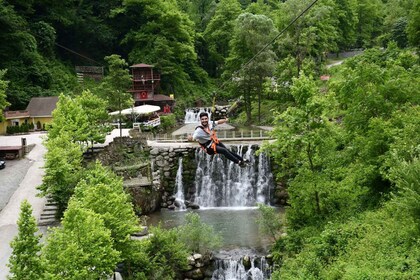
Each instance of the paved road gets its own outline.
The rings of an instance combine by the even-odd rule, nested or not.
[[[27,138],[27,145],[34,145],[33,149],[22,159],[6,161],[7,167],[0,171],[0,268],[0,280],[5,280],[9,270],[6,265],[11,254],[12,250],[9,245],[17,233],[17,220],[19,215],[20,205],[23,200],[27,199],[32,206],[33,210],[33,216],[38,220],[43,210],[46,200],[45,198],[37,197],[38,192],[35,188],[42,183],[44,161],[43,156],[46,150],[42,143],[43,138],[46,134],[27,134],[29,135],[9,136],[0,136],[0,146],[17,146],[21,145],[21,137]],[[114,130],[106,139],[105,146],[113,140],[113,138],[119,136],[119,130]],[[46,227],[40,227],[40,233],[46,233]],[[128,129],[123,129],[123,136],[128,136]]]
[[[0,279],[6,279],[9,270],[6,266],[10,255],[12,251],[9,244],[13,238],[17,233],[17,221],[21,202],[26,199],[30,202],[33,208],[33,216],[39,217],[43,209],[45,202],[45,198],[36,197],[37,192],[36,187],[42,183],[43,170],[42,168],[44,164],[43,156],[45,152],[45,148],[42,144],[42,134],[33,134],[21,136],[0,136],[0,146],[16,146],[20,145],[22,137],[26,137],[28,145],[35,145],[31,152],[27,154],[24,159],[11,161],[6,161],[7,167],[0,172],[0,187],[2,202],[4,207],[0,213]]]

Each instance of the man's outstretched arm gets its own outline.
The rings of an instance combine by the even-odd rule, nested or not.
[[[219,126],[219,124],[227,123],[229,119],[227,118],[223,119],[221,119],[216,121],[216,122]]]

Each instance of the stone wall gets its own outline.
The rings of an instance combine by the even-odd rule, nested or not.
[[[153,212],[161,208],[175,209],[178,205],[176,205],[174,194],[176,193],[176,178],[179,162],[179,158],[182,157],[183,172],[182,176],[185,197],[187,201],[196,193],[194,179],[196,171],[195,153],[198,147],[177,148],[159,147],[150,147],[146,145],[146,141],[136,138],[122,137],[124,138],[117,138],[101,152],[96,154],[91,160],[98,159],[105,165],[112,167],[116,173],[124,178],[124,186],[133,198],[133,202],[139,213],[146,214]],[[277,182],[274,192],[273,203],[277,205],[285,205],[287,198],[287,192],[284,184]],[[146,155],[146,159],[135,164],[123,164],[127,159],[139,157],[141,155]],[[186,206],[197,209],[197,205],[189,204]],[[120,162],[121,167],[114,167],[116,162]],[[276,166],[272,166],[273,173],[275,173]]]
[[[194,179],[196,168],[194,155],[197,148],[153,148],[150,152],[150,159],[152,167],[152,178],[154,184],[159,185],[162,191],[162,198],[160,206],[164,208],[175,208],[174,201],[174,195],[176,192],[176,176],[178,169],[179,158],[183,157],[183,178],[184,190],[191,190],[194,183]]]

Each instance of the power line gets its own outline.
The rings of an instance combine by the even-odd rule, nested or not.
[[[103,66],[102,64],[94,60],[79,53],[77,53],[77,52],[70,49],[57,43],[53,43],[56,45],[59,47],[60,47],[66,50],[79,56],[95,63],[101,66]]]
[[[284,32],[288,29],[301,17],[319,1],[315,0],[309,5],[297,16],[284,28],[268,43],[260,50],[249,60],[244,64],[238,70],[233,73],[232,73],[231,77],[247,66],[249,64],[258,56],[269,46],[275,42]],[[222,89],[228,81],[227,79],[218,89]]]
[[[94,60],[75,51],[66,47],[55,42],[54,41],[54,45],[55,45],[68,51],[81,57],[97,64],[101,66],[104,66],[101,63]],[[37,34],[33,33],[32,35],[33,35],[39,38],[43,39],[45,38]]]

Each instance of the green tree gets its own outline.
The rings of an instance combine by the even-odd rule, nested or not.
[[[205,30],[203,35],[207,43],[210,54],[209,60],[214,63],[206,68],[212,77],[219,77],[224,70],[225,59],[228,57],[229,51],[229,43],[234,29],[235,21],[241,12],[241,6],[237,0],[221,0],[218,4],[214,15],[211,19]]]
[[[297,21],[287,30],[286,34],[279,39],[279,57],[286,57],[291,54],[294,58],[296,63],[296,73],[300,73],[302,69],[304,58],[310,58],[315,60],[318,65],[323,61],[327,52],[333,51],[337,51],[338,29],[339,21],[334,13],[334,1],[326,0],[317,3],[302,17]],[[276,25],[279,30],[283,30],[297,15],[298,11],[302,11],[308,6],[304,1],[292,0],[281,4],[276,20]]]
[[[338,23],[338,27],[337,32],[338,32],[337,39],[338,50],[345,50],[354,47],[356,42],[357,37],[356,30],[358,22],[357,11],[356,13],[357,4],[357,0],[335,0],[334,6],[335,8],[333,14],[337,19]]]
[[[108,105],[108,109],[112,111],[121,110],[129,106],[133,105],[132,95],[128,91],[132,83],[131,78],[126,61],[116,54],[105,57],[105,61],[107,61],[108,65],[108,75],[105,76],[101,83],[100,90],[101,94],[107,101]]]
[[[184,13],[188,14],[191,20],[195,23],[196,29],[199,33],[200,32],[204,31],[209,21],[213,17],[216,6],[216,0],[177,0],[181,9]]]
[[[264,79],[271,76],[274,71],[276,56],[272,49],[271,45],[267,45],[273,37],[276,31],[272,20],[265,16],[261,15],[255,15],[248,13],[239,15],[231,43],[231,51],[227,60],[227,69],[225,72],[225,76],[234,80],[233,89],[236,93],[236,97],[243,96],[247,118],[247,123],[251,122],[252,101],[257,97],[258,99],[258,116],[260,121],[260,111],[261,97]],[[235,68],[240,70],[235,72]]]
[[[187,269],[188,265],[187,263],[188,253],[187,249],[183,242],[181,242],[178,233],[175,229],[169,230],[164,230],[159,227],[152,227],[150,230],[151,234],[145,245],[146,252],[149,257],[149,259],[152,264],[153,270],[149,272],[148,279],[163,279],[167,280],[172,279],[176,279],[176,275],[181,271]]]
[[[57,103],[56,109],[52,113],[53,117],[53,121],[48,129],[48,139],[59,138],[63,134],[67,134],[70,138],[69,140],[72,142],[85,141],[88,137],[83,133],[88,122],[89,121],[82,107],[72,98],[63,94],[61,94]]]
[[[47,149],[45,157],[45,166],[44,164],[45,173],[42,184],[38,188],[42,193],[44,195],[50,195],[58,205],[58,215],[62,215],[67,206],[69,199],[73,195],[74,189],[80,178],[82,169],[82,157],[83,151],[79,144],[75,143],[67,133],[63,132],[60,137],[53,138],[49,138],[44,142]]]
[[[131,76],[128,70],[128,64],[119,55],[113,55],[104,57],[108,64],[109,72],[103,79],[99,88],[100,96],[103,96],[107,102],[107,106],[109,110],[114,111],[118,110],[120,112],[119,116],[120,128],[120,137],[122,137],[122,133],[121,120],[122,119],[121,110],[134,104],[131,94],[128,91],[131,84]]]
[[[10,104],[6,99],[6,90],[9,82],[3,79],[3,78],[5,74],[6,70],[0,70],[0,121],[3,121],[3,110]]]
[[[137,0],[133,1],[125,1],[122,8],[118,14],[121,18],[121,20],[126,22],[129,27],[121,44],[130,48],[128,56],[130,61],[138,63],[138,61],[155,65],[157,70],[161,73],[161,87],[163,92],[173,93],[185,97],[197,90],[198,85],[206,86],[208,81],[206,73],[198,66],[197,57],[194,46],[194,39],[195,33],[193,24],[186,14],[182,13],[177,6],[175,1],[149,0]]]
[[[106,102],[89,91],[84,91],[83,93],[75,98],[63,95],[60,95],[56,108],[53,113],[53,120],[48,131],[49,138],[55,138],[66,132],[71,136],[71,141],[80,143],[83,147],[86,150],[95,143],[103,143],[105,140],[106,134],[109,130],[105,123],[108,119],[108,115],[106,109]]]
[[[407,28],[407,33],[410,44],[414,47],[419,48],[420,44],[420,2],[419,0],[415,0],[412,2],[414,2],[413,6],[409,13],[409,18]]]
[[[130,201],[130,197],[124,192],[122,179],[118,177],[112,172],[103,166],[97,161],[92,167],[84,172],[82,180],[77,185],[75,189],[74,199],[78,201],[79,205],[100,215],[104,222],[105,227],[109,229],[113,240],[115,249],[122,253],[121,255],[124,259],[130,242],[130,235],[139,230],[139,226],[137,218],[133,210],[133,206]]]
[[[81,131],[80,135],[84,135],[78,140],[86,143],[88,147],[93,147],[94,143],[104,143],[107,133],[111,131],[111,128],[107,124],[109,118],[108,113],[106,109],[107,103],[102,99],[89,91],[83,91],[82,94],[76,97],[75,101],[81,108],[86,117],[87,122],[83,123],[79,130]]]
[[[383,4],[381,1],[377,0],[372,1],[368,0],[358,0],[357,11],[358,16],[357,33],[358,34],[356,43],[357,47],[371,47],[375,45],[375,40],[379,35],[381,31],[381,27],[383,20]]]
[[[214,231],[212,227],[204,223],[200,220],[200,216],[196,213],[187,213],[185,217],[186,223],[178,228],[178,232],[180,240],[186,245],[189,250],[199,253],[203,254],[208,253],[212,250],[216,249],[221,246],[222,239],[220,235]]]
[[[19,218],[17,223],[18,227],[18,235],[13,240],[10,245],[13,250],[12,254],[9,259],[9,265],[10,270],[8,278],[10,280],[22,280],[43,279],[44,269],[43,264],[40,258],[40,254],[41,246],[39,242],[41,237],[41,235],[36,234],[38,230],[35,219],[32,215],[32,208],[30,204],[26,199],[21,204]]]
[[[22,15],[15,11],[13,6],[4,1],[0,1],[0,15],[2,26],[0,33],[0,40],[2,43],[0,47],[0,69],[8,69],[7,73],[5,74],[5,78],[10,81],[7,93],[7,100],[11,103],[11,109],[24,109],[32,96],[44,96],[44,90],[49,88],[52,82],[52,74],[48,68],[48,63],[38,51],[36,39],[31,33],[28,23]],[[27,9],[30,10],[30,4]]]
[[[263,234],[269,235],[276,243],[279,234],[283,226],[282,223],[281,219],[279,215],[275,210],[274,208],[263,204],[258,204],[259,215],[256,221],[258,223],[260,231]]]
[[[105,227],[100,215],[82,207],[77,201],[71,201],[62,221],[62,227],[53,229],[50,233],[47,239],[47,243],[43,251],[43,255],[45,259],[48,275],[47,279],[66,279],[77,280],[87,279],[91,280],[102,279],[112,274],[120,257],[120,253],[113,248],[113,243],[110,230]]]

